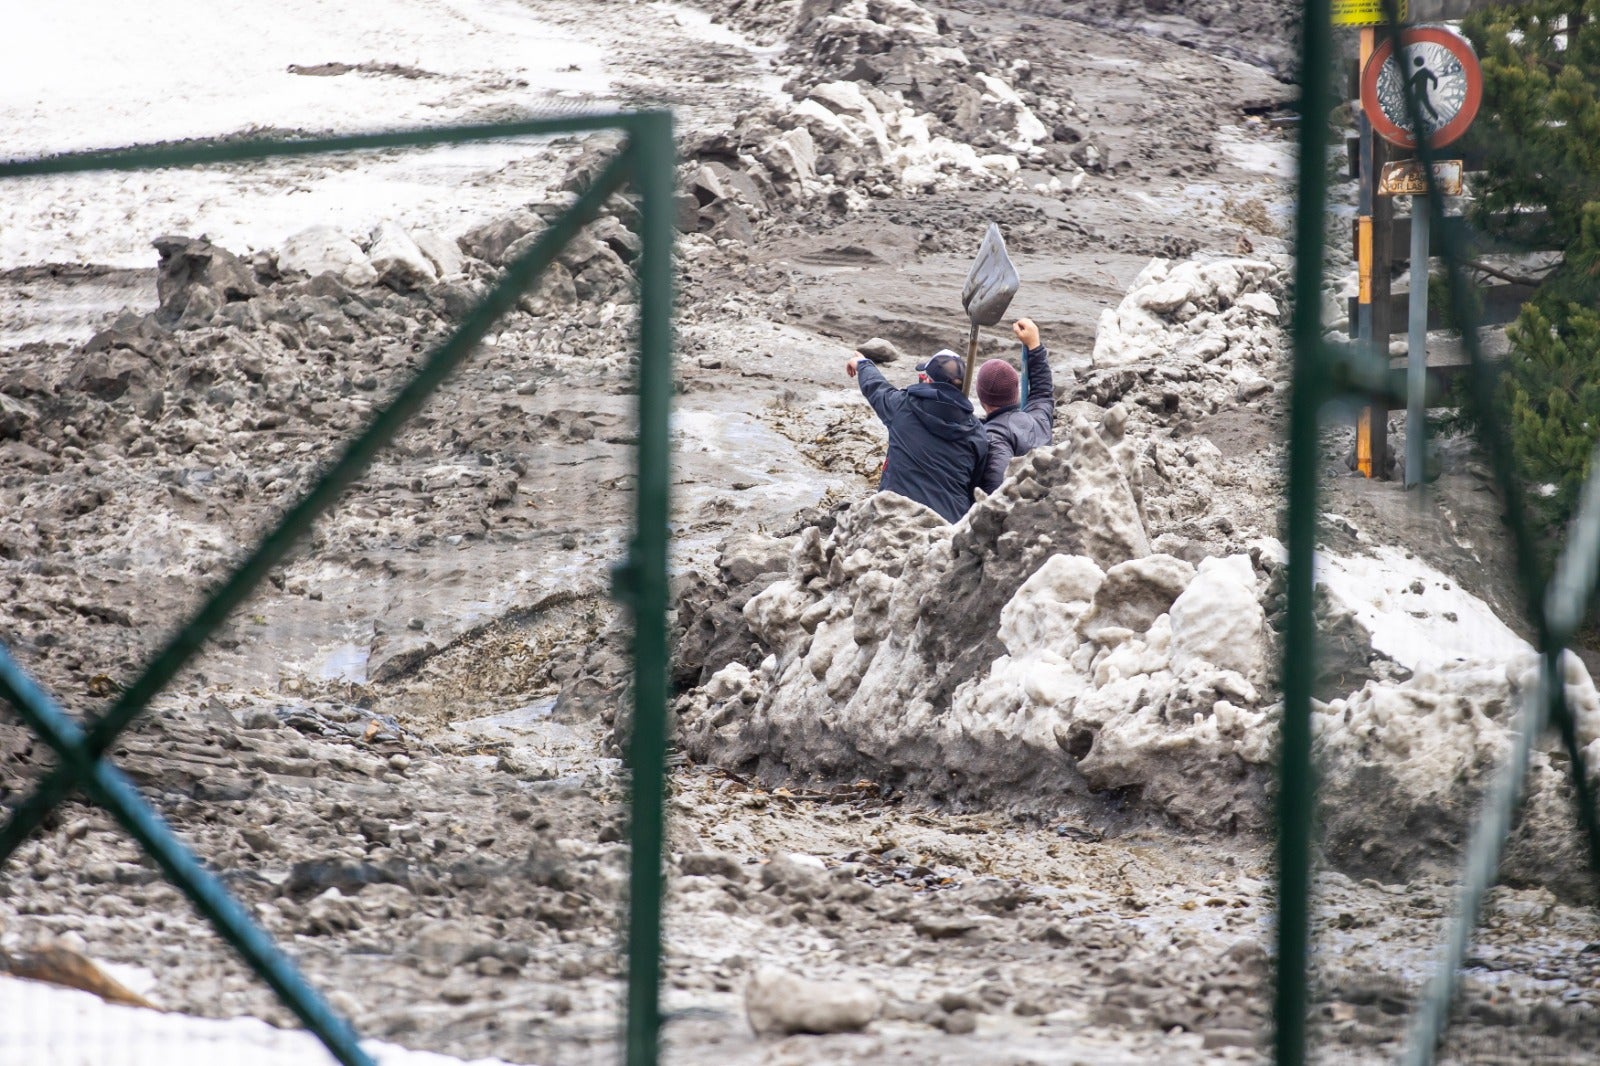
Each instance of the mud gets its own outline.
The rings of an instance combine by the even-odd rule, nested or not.
[[[1273,925],[1269,825],[1281,573],[1275,543],[1283,395],[1283,230],[1293,156],[1264,116],[1286,104],[1284,10],[1173,5],[1090,12],[1073,6],[751,1],[698,9],[530,3],[539,20],[607,43],[610,102],[674,105],[680,120],[678,368],[674,432],[676,711],[664,995],[669,1062],[1225,1062],[1265,1058]],[[611,1054],[622,1001],[618,939],[626,881],[627,626],[604,596],[632,520],[631,205],[618,199],[112,753],[361,1033],[468,1058],[578,1064]],[[180,227],[128,235],[136,263],[21,264],[1,277],[7,350],[0,365],[0,639],[74,715],[100,708],[497,276],[502,264],[593,175],[607,143],[562,143],[471,185],[488,214],[369,219],[317,233],[308,215],[270,246],[249,247]],[[1317,1036],[1360,1062],[1390,1059],[1447,914],[1462,834],[1525,678],[1516,664],[1424,662],[1360,603],[1327,591],[1322,614],[1342,645],[1319,686],[1326,843],[1316,916]],[[1013,309],[1043,323],[1061,381],[1059,431],[958,527],[871,489],[884,438],[841,370],[851,347],[877,336],[911,357],[963,335],[958,295],[982,222],[1000,221],[1024,285]],[[0,948],[62,944],[107,964],[131,990],[170,1010],[291,1020],[101,813],[74,801],[0,873]],[[1583,898],[1559,758],[1541,751],[1530,804],[1476,943],[1451,1053],[1470,1062],[1593,1059],[1597,925]],[[1510,618],[1506,562],[1481,527],[1494,508],[1465,451],[1448,457],[1435,494],[1449,520],[1425,521],[1388,487],[1330,480],[1325,549],[1346,560],[1399,544],[1439,568],[1413,609],[1442,618],[1465,588]],[[16,803],[51,759],[11,717],[0,717],[0,802]],[[1595,690],[1576,663],[1567,678],[1594,734]],[[509,106],[493,79],[460,98],[495,115]],[[311,170],[245,175],[280,190]],[[1326,469],[1340,475],[1345,441],[1329,432]]]

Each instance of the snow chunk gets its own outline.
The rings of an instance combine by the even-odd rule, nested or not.
[[[356,286],[372,284],[379,276],[368,257],[355,242],[332,226],[314,226],[295,234],[288,239],[278,253],[279,266],[282,270],[303,272],[314,277],[324,273],[333,273],[347,283]]]
[[[1172,605],[1170,614],[1173,637],[1173,668],[1180,673],[1187,668],[1221,668],[1247,677],[1259,675],[1264,667],[1264,613],[1259,602],[1254,571],[1248,556],[1239,555],[1203,560],[1194,579]]]

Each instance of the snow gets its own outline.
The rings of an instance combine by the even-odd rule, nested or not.
[[[294,0],[265,5],[239,0],[174,0],[159,9],[112,0],[81,0],[69,5],[16,5],[0,38],[0,154],[16,160],[78,150],[263,132],[344,133],[521,118],[574,104],[615,107],[609,51],[578,27],[556,26],[513,0],[371,0],[360,5]],[[455,235],[529,200],[527,172],[550,148],[527,139],[367,155],[358,167],[330,158],[131,174],[74,175],[7,182],[0,200],[0,269],[43,263],[89,262],[119,267],[154,267],[151,239],[163,233],[204,234],[236,253],[269,248],[311,225],[333,225],[355,238],[385,219]],[[662,34],[728,45],[729,32],[672,4],[639,5],[634,19],[659,24]],[[324,77],[290,71],[334,62],[357,68]]]
[[[1456,661],[1521,661],[1533,648],[1500,620],[1486,602],[1467,592],[1448,575],[1397,548],[1380,545],[1370,555],[1346,557],[1324,552],[1317,556],[1317,581],[1355,611],[1357,619],[1371,632],[1373,648],[1411,670]],[[1411,591],[1420,584],[1421,592]]]
[[[110,1004],[90,993],[0,975],[0,1018],[11,1019],[0,1031],[0,1062],[22,1064],[48,1063],[52,1066],[174,1066],[178,1064],[226,1063],[230,1066],[301,1066],[335,1062],[317,1038],[305,1030],[279,1030],[255,1018],[211,1019]],[[462,1066],[464,1060],[375,1041],[362,1041],[362,1047],[382,1066]],[[469,1066],[508,1066],[500,1059],[478,1059]]]

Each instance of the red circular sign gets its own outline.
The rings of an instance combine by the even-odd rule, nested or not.
[[[1414,148],[1417,142],[1407,96],[1415,89],[1422,121],[1432,147],[1441,147],[1458,139],[1474,120],[1482,98],[1482,76],[1478,60],[1467,41],[1450,30],[1437,27],[1408,28],[1401,31],[1402,55],[1396,56],[1392,39],[1386,39],[1377,46],[1362,71],[1360,101],[1375,133],[1399,147]]]

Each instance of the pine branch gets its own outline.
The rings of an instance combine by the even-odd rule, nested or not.
[[[1536,287],[1540,285],[1556,267],[1555,263],[1545,268],[1543,273],[1536,277],[1529,275],[1516,275],[1489,265],[1480,261],[1470,260],[1463,263],[1466,267],[1479,271],[1488,276],[1512,283]]]

